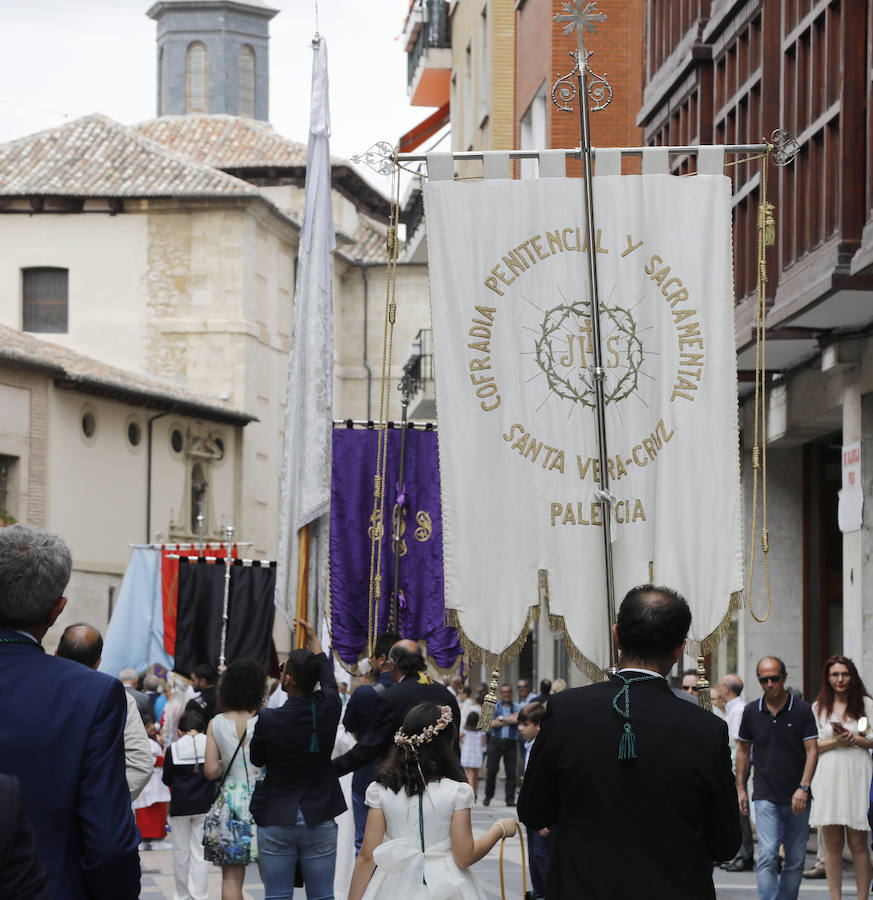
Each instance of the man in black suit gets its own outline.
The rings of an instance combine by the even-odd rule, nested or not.
[[[558,836],[547,879],[546,896],[551,900],[639,900],[640,896],[668,897],[672,900],[714,900],[712,861],[731,859],[740,844],[739,818],[725,722],[702,709],[675,697],[665,678],[683,651],[692,615],[686,601],[672,589],[647,585],[631,590],[623,601],[613,633],[622,655],[622,669],[607,681],[551,696],[539,736],[532,749],[518,804],[519,817],[531,829],[557,826]]]
[[[345,754],[333,760],[334,772],[338,777],[374,761],[385,757],[393,745],[394,735],[400,727],[408,711],[422,702],[433,702],[451,707],[456,729],[455,743],[458,750],[458,735],[460,728],[460,713],[456,699],[445,686],[433,682],[427,674],[424,656],[416,643],[410,640],[401,640],[392,647],[389,656],[389,667],[395,687],[378,698],[371,726],[359,742]]]

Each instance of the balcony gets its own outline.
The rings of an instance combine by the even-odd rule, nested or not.
[[[446,0],[414,0],[405,26],[408,84],[408,92],[412,106],[440,107],[449,102],[452,61],[450,32]]]
[[[431,329],[421,329],[410,345],[403,364],[404,378],[409,379],[411,388],[408,415],[410,420],[436,420],[433,359],[433,339]]]

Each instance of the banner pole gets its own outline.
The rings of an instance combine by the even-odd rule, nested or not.
[[[595,390],[600,486],[598,494],[602,514],[608,620],[609,672],[617,672],[617,653],[613,638],[613,626],[616,622],[614,570],[611,535],[611,520],[612,516],[609,494],[608,456],[606,434],[604,382],[606,373],[603,365],[600,320],[600,304],[598,287],[596,257],[596,234],[594,223],[592,170],[592,155],[588,98],[588,84],[584,43],[584,23],[579,21],[576,28],[578,43],[578,78],[581,142],[580,154],[582,163],[587,234],[587,259],[591,296],[592,337],[594,364],[591,370]],[[594,13],[594,4],[589,4],[590,13]]]
[[[222,624],[219,661],[219,668],[224,669],[226,658],[226,644],[228,625],[228,616],[232,558],[232,542],[234,530],[233,525],[226,525],[225,530],[226,546],[225,569],[223,599]]]
[[[296,614],[297,624],[294,645],[294,649],[303,649],[306,645],[306,632],[301,624],[301,620],[308,620],[308,596],[310,553],[310,523],[306,523],[298,532],[298,568]]]
[[[395,503],[396,515],[393,522],[393,576],[391,602],[391,627],[399,634],[401,629],[399,600],[401,595],[400,580],[400,564],[405,502],[405,479],[408,418],[408,407],[412,396],[417,386],[417,381],[409,372],[405,372],[398,386],[402,396],[401,405],[402,410],[400,456],[398,465],[397,498]]]

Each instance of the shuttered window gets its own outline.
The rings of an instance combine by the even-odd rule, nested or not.
[[[68,270],[64,268],[39,267],[22,269],[23,300],[22,307],[22,329],[27,332],[48,333],[68,333]]]

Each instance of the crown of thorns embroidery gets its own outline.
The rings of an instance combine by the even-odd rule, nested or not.
[[[425,743],[432,741],[435,735],[446,728],[451,723],[453,718],[451,709],[448,705],[440,707],[441,714],[436,723],[427,726],[422,732],[411,735],[407,735],[402,728],[397,731],[394,737],[394,742],[399,746],[407,746],[413,750]]]

